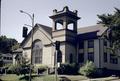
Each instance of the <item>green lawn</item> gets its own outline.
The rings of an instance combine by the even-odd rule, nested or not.
[[[85,80],[89,79],[90,81],[111,81],[117,78],[115,77],[110,77],[102,78],[90,79],[89,78],[79,75],[59,75],[59,77],[66,77],[72,81],[78,81]],[[0,75],[0,79],[2,79],[0,81],[3,80],[1,81],[28,81],[29,79],[29,77],[28,76],[24,76],[22,75],[18,76],[14,74],[9,74],[1,76]],[[33,75],[32,77],[32,81],[55,81],[55,75],[40,75],[42,76]]]
[[[18,76],[14,74],[8,74],[6,75],[0,76],[0,79],[3,81],[28,81],[29,77],[28,76],[24,76],[22,75]],[[33,75],[32,78],[33,81],[55,81],[55,75],[49,75],[39,76]],[[73,81],[78,80],[85,80],[86,78],[82,76],[78,75],[80,76],[70,76],[64,75],[66,77],[71,80]],[[63,77],[63,74],[62,76],[58,76],[60,77]],[[59,78],[59,79],[60,79],[61,78]]]
[[[28,80],[24,79],[24,76],[20,75],[21,76],[18,76],[14,74],[9,74],[1,76],[0,75],[0,79],[3,81],[26,81]]]
[[[9,74],[1,76],[0,75],[0,79],[3,81],[28,81],[29,79],[29,77],[28,76],[24,76],[22,75],[18,76],[14,74]],[[33,81],[54,81],[55,78],[54,77],[56,76],[52,75],[48,75],[44,76],[46,75],[42,76],[37,76],[33,75],[32,78]]]
[[[0,76],[0,79],[3,81],[20,81],[19,78],[23,77],[24,76],[19,76],[11,74],[10,75],[6,75]],[[26,80],[21,80],[21,81],[25,81]]]

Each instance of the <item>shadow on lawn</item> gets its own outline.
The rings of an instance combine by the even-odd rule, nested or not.
[[[24,80],[28,81],[29,79],[29,75],[26,75],[22,77],[18,80]],[[32,79],[36,78],[34,77],[39,77],[39,75],[32,75],[31,78]]]

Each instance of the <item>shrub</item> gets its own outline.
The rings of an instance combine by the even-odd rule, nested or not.
[[[34,67],[34,72],[40,74],[46,71],[48,67],[45,65],[38,65]]]
[[[1,59],[0,57],[0,67],[3,67],[4,63]]]
[[[90,76],[91,75],[96,71],[96,67],[94,65],[92,61],[88,61],[84,64],[86,65],[83,65],[81,68],[80,66],[79,73],[85,76]]]
[[[29,73],[29,66],[25,65],[27,66],[21,65],[9,65],[9,67],[7,67],[7,73],[10,74],[15,74],[19,75],[22,74],[20,75],[24,74],[25,75]]]
[[[61,74],[72,74],[70,75],[74,74],[77,74],[78,72],[78,65],[74,63],[73,64],[69,64],[65,63],[66,64],[61,64],[59,68],[58,69],[58,73]]]
[[[21,75],[24,74],[25,75],[29,73],[30,69],[31,68],[27,65],[21,65],[19,68],[20,73]]]
[[[6,64],[2,67],[8,69],[9,67],[13,65],[14,64]]]
[[[18,76],[20,72],[19,67],[21,66],[15,65],[10,65],[7,70],[7,73],[12,74],[18,74]]]

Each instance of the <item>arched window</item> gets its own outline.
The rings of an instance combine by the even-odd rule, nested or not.
[[[42,42],[40,40],[36,40],[33,44],[33,53],[32,57],[33,55],[32,60],[33,64],[38,64],[42,63],[42,58],[43,46]]]

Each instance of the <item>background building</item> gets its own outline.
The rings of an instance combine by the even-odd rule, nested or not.
[[[2,57],[1,60],[2,60],[4,65],[8,64],[12,64],[13,62],[13,58],[12,54],[9,53],[5,54],[2,53],[1,56]]]

